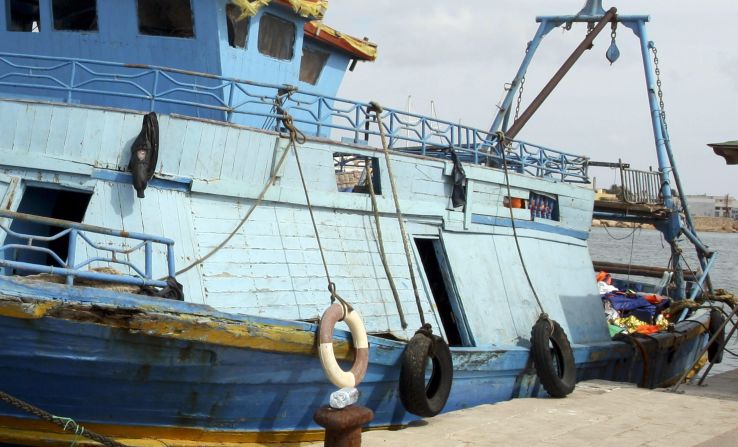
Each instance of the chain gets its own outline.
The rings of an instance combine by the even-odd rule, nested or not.
[[[664,127],[667,128],[666,119],[665,107],[663,99],[662,82],[660,76],[661,72],[659,66],[658,51],[654,44],[649,47],[653,53],[653,60],[655,68],[654,72],[656,76],[657,94],[659,100],[660,114]]]
[[[517,100],[515,112],[514,121],[517,121],[519,114],[523,93],[524,91],[525,77],[523,77],[520,83],[519,92]]]
[[[524,89],[525,79],[526,81],[525,75],[520,79],[520,84],[518,96],[516,106],[515,112],[514,119],[513,121],[517,121],[519,114]],[[525,54],[527,55],[530,49],[530,43],[526,48]]]

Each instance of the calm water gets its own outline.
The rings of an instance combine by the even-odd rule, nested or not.
[[[670,248],[663,240],[660,232],[653,230],[636,230],[634,234],[632,229],[620,228],[599,228],[593,228],[589,242],[591,255],[593,260],[627,263],[642,265],[666,267],[670,257]],[[699,234],[702,241],[711,248],[718,251],[718,257],[712,270],[711,277],[716,288],[722,288],[738,294],[738,270],[736,266],[738,262],[738,233],[713,233],[703,232]],[[710,374],[716,374],[738,368],[738,358],[726,352],[722,363],[714,366]],[[685,241],[682,245],[687,262],[691,268],[696,269],[699,265],[692,245]],[[738,336],[734,336],[729,340],[728,347],[734,352],[738,351]]]
[[[664,267],[668,265],[670,254],[669,246],[663,240],[660,232],[653,230],[635,230],[623,228],[593,228],[589,242],[591,255],[593,260],[625,263],[633,262],[631,264]],[[701,232],[700,237],[705,244],[711,248],[718,251],[716,262],[711,273],[713,284],[716,288],[722,288],[738,294],[738,271],[735,267],[738,263],[738,233],[715,233]],[[685,241],[682,246],[689,267],[696,270],[699,266],[694,249],[689,242]]]

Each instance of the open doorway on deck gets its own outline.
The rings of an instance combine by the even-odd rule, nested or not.
[[[414,240],[423,269],[446,335],[449,346],[474,346],[474,342],[467,325],[463,310],[454,285],[450,268],[440,239],[422,238],[415,237]]]
[[[91,193],[80,191],[76,191],[35,186],[26,186],[18,208],[17,212],[38,216],[71,221],[81,223],[83,219],[91,197]],[[22,262],[49,266],[60,267],[59,262],[48,252],[24,249],[6,250],[5,255],[6,259]],[[10,231],[24,235],[31,235],[37,237],[52,237],[65,229],[52,225],[15,219],[10,226]],[[57,239],[44,242],[35,240],[33,246],[47,249],[60,258],[63,262],[67,261],[69,245],[69,236],[65,235]],[[5,240],[5,244],[27,245],[27,238],[8,234]],[[5,271],[9,274],[29,274],[29,271]]]

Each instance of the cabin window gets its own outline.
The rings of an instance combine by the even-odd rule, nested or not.
[[[40,13],[38,0],[6,0],[6,7],[7,27],[8,31],[37,32],[40,30]]]
[[[532,219],[545,219],[559,221],[559,205],[557,196],[550,195],[531,192],[528,201],[528,207],[530,210]]]
[[[247,38],[248,38],[249,18],[245,16],[244,18],[239,19],[242,13],[241,8],[234,4],[230,3],[226,5],[226,13],[227,27],[229,46],[237,48],[246,48]]]
[[[300,81],[315,85],[317,82],[323,69],[327,62],[330,53],[306,46],[303,46],[303,50],[299,77]]]
[[[96,0],[53,0],[52,2],[54,29],[59,30],[82,31],[96,31],[98,27]]]
[[[138,0],[138,14],[139,30],[141,34],[159,36],[190,38],[194,36],[194,23],[192,10],[190,0]]]
[[[368,157],[356,154],[340,153],[334,153],[333,156],[337,187],[339,192],[345,192],[369,194],[369,175],[373,185],[375,194],[381,195],[381,190],[379,164],[378,158],[374,157]]]
[[[34,186],[27,186],[24,192],[17,210],[19,212],[38,216],[77,222],[82,222],[91,197],[91,193]],[[17,219],[12,222],[10,228],[14,233],[38,237],[46,237],[52,239],[45,242],[34,240],[33,246],[46,250],[42,251],[16,248],[12,249],[6,249],[4,255],[6,259],[34,264],[57,267],[63,266],[56,257],[64,263],[68,260],[69,236],[65,235],[55,239],[53,237],[65,229],[46,223],[38,223]],[[5,244],[28,245],[28,238],[8,234],[5,240]],[[9,272],[9,274],[29,274],[28,271]]]
[[[461,303],[458,297],[443,245],[440,239],[414,238],[415,246],[433,298],[436,305],[436,309],[445,333],[449,346],[474,346],[475,343],[468,328]]]
[[[289,21],[270,14],[263,14],[259,22],[258,48],[260,53],[277,59],[286,60],[291,60],[294,55],[294,49],[296,37],[296,29],[294,24]]]

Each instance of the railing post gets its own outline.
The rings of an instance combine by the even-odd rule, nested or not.
[[[167,252],[168,272],[168,276],[174,278],[176,274],[175,265],[174,252],[173,247],[173,243],[169,243],[171,244],[167,244]]]
[[[76,75],[76,66],[77,62],[76,61],[72,61],[72,65],[70,78],[70,82],[68,87],[67,102],[71,104],[72,100],[72,93],[74,89],[74,83]]]
[[[152,258],[153,256],[152,241],[148,240],[145,243],[145,274],[147,279],[152,279]]]
[[[66,268],[77,270],[75,269],[76,259],[76,242],[77,238],[78,230],[72,228],[69,234],[68,253],[66,264]],[[66,275],[66,284],[70,286],[74,284],[74,275]]]
[[[389,116],[389,132],[390,136],[389,141],[389,147],[390,149],[394,148],[395,143],[395,139],[394,135],[395,135],[394,127],[395,113],[390,111]]]
[[[421,148],[421,153],[424,157],[426,154],[426,120],[423,118],[421,118],[421,139],[422,143]]]
[[[230,89],[228,101],[227,105],[229,110],[227,114],[227,122],[231,123],[232,122],[233,114],[233,101],[235,86],[235,82],[231,79],[229,86],[230,84]]]
[[[362,113],[367,114],[364,112],[362,112],[362,108],[361,106],[357,104],[355,108],[355,112],[354,131],[355,134],[354,139],[354,143],[357,144],[359,143],[359,127],[360,118]]]
[[[317,115],[318,117],[316,125],[316,135],[320,137],[321,135],[322,122],[323,118],[322,114],[323,108],[323,103],[324,99],[322,98],[323,97],[319,98],[317,103],[318,103]]]
[[[155,107],[155,103],[157,94],[159,79],[159,71],[158,69],[154,69],[154,82],[153,89],[150,96],[150,111],[154,111]]]

